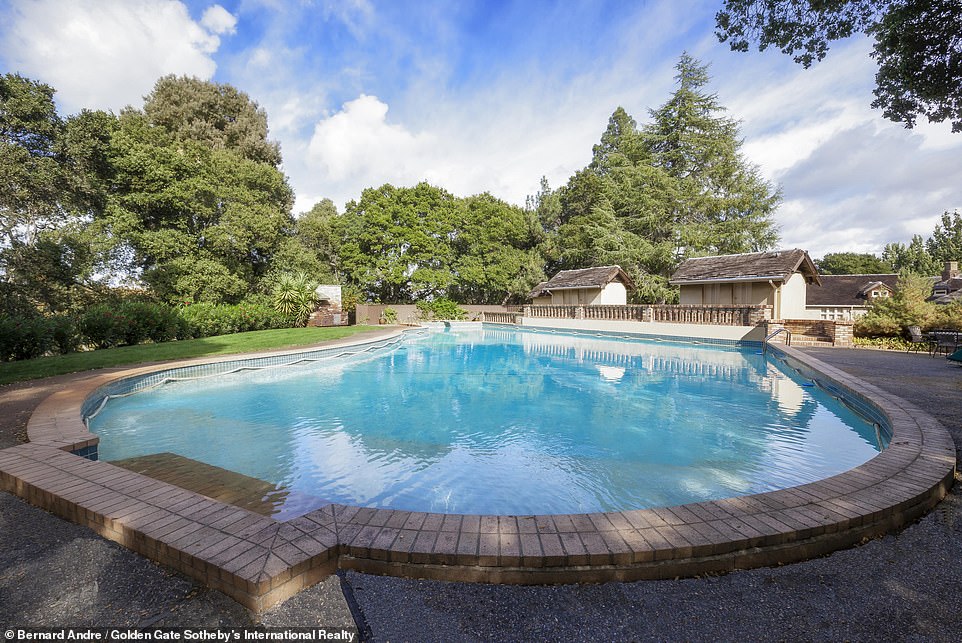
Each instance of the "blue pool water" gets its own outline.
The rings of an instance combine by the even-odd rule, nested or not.
[[[855,467],[876,455],[881,447],[876,427],[772,357],[756,350],[584,337],[485,327],[414,334],[398,344],[360,355],[283,368],[270,368],[166,385],[111,401],[89,423],[101,438],[100,458],[108,461],[167,451],[286,487],[292,494],[360,506],[458,513],[506,514],[571,513],[655,507],[762,492],[814,481]]]

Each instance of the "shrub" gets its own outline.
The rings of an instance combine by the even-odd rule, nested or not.
[[[384,324],[396,324],[398,319],[397,311],[390,307],[388,307],[383,310],[381,314],[380,319]]]
[[[126,336],[127,320],[120,311],[121,306],[113,306],[101,304],[87,309],[80,318],[78,324],[80,333],[86,342],[98,348],[106,348],[120,345]]]
[[[856,337],[852,340],[855,347],[872,348],[888,350],[904,351],[909,350],[911,344],[901,337]]]
[[[901,336],[905,328],[915,325],[925,329],[937,326],[938,305],[925,301],[931,293],[931,281],[925,278],[907,275],[900,278],[896,292],[892,297],[875,299],[868,313],[856,321],[854,329],[855,334],[862,337]]]
[[[422,318],[440,320],[461,320],[465,319],[467,315],[467,311],[463,309],[454,301],[446,298],[440,298],[429,301],[424,300],[418,301],[416,305]]]
[[[78,329],[72,317],[67,315],[62,315],[49,318],[51,324],[54,343],[53,349],[62,354],[66,354],[78,351],[82,345],[82,339]]]
[[[266,329],[286,328],[292,325],[291,319],[279,312],[259,298],[251,298],[237,305],[220,305],[203,302],[186,306],[180,309],[179,313],[187,327],[186,335],[196,338]]]
[[[56,346],[53,320],[37,316],[0,317],[0,360],[4,361],[30,359],[42,356],[53,350]]]

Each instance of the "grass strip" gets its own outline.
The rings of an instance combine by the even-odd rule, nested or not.
[[[294,328],[256,331],[196,339],[95,350],[12,362],[0,363],[0,385],[70,373],[103,368],[135,364],[176,360],[306,346],[350,336],[360,332],[374,330],[375,326],[343,326],[322,328]]]

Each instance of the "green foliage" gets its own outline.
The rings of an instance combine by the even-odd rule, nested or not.
[[[432,300],[420,300],[416,304],[419,314],[423,319],[446,320],[454,320],[458,321],[463,320],[467,317],[467,311],[463,309],[454,301],[446,298],[440,298]]]
[[[310,315],[315,311],[318,301],[316,290],[318,284],[310,279],[304,274],[282,273],[276,280],[273,285],[271,298],[274,309],[292,321],[294,326],[305,326]]]
[[[108,168],[104,161],[114,118],[103,112],[85,112],[65,120],[56,113],[52,87],[12,74],[0,75],[0,280],[34,311],[48,313],[77,309],[89,302],[88,291],[96,287],[94,273],[102,258],[96,234],[90,227],[92,217],[101,210]]]
[[[101,227],[117,248],[129,248],[132,269],[142,270],[142,278],[160,298],[170,302],[186,298],[196,301],[236,302],[257,288],[269,270],[272,257],[292,231],[292,193],[270,150],[273,144],[266,140],[266,121],[246,96],[224,86],[183,78],[162,78],[145,103],[143,112],[131,109],[122,112],[117,130],[111,138],[110,161],[113,171],[113,186]],[[237,132],[233,127],[245,119],[250,121]]]
[[[854,329],[856,335],[865,337],[892,336],[901,335],[904,329],[910,326],[918,326],[924,329],[935,327],[939,315],[938,306],[925,300],[931,295],[931,281],[923,277],[907,274],[900,278],[896,291],[892,297],[873,299],[871,307],[867,314],[856,321]]]
[[[925,243],[920,235],[914,235],[911,242],[907,245],[900,243],[890,243],[883,248],[882,259],[893,266],[896,271],[902,274],[929,275],[938,274],[941,270],[941,264],[931,256],[926,248]]]
[[[955,0],[935,0],[924,2],[897,0],[853,0],[794,2],[775,0],[726,0],[723,9],[716,14],[717,35],[722,42],[728,41],[733,51],[748,51],[750,44],[757,44],[760,51],[774,45],[806,68],[826,55],[831,41],[847,38],[860,31],[875,39],[872,55],[879,65],[873,107],[882,109],[885,117],[912,128],[920,115],[933,122],[951,121],[954,133],[962,130],[962,41],[958,37],[958,26],[962,21],[962,4]]]
[[[549,274],[562,270],[616,264],[625,269],[639,284],[633,299],[645,302],[677,302],[677,291],[666,282],[679,261],[690,256],[733,253],[760,250],[771,246],[777,240],[772,215],[781,197],[741,155],[737,121],[726,117],[716,96],[705,91],[709,78],[706,67],[685,53],[677,63],[677,89],[663,106],[650,112],[652,122],[639,127],[621,106],[615,110],[587,168],[576,173],[555,195],[556,201],[541,193],[533,204],[545,228],[545,239],[541,246]]]
[[[179,309],[180,316],[186,324],[185,336],[195,338],[206,337],[259,330],[289,328],[292,324],[290,317],[279,312],[261,298],[253,298],[235,305],[215,304],[204,302],[189,305]]]
[[[88,342],[96,348],[107,348],[123,344],[130,320],[112,305],[99,305],[90,308],[79,318],[78,325],[82,336],[86,338]]]
[[[78,326],[80,341],[98,348],[105,348],[123,345],[135,345],[146,341],[163,342],[186,337],[187,327],[175,310],[161,304],[130,300],[118,304],[104,304],[90,307],[79,317]]]
[[[393,308],[387,306],[382,312],[380,316],[380,321],[385,324],[389,324],[392,325],[397,323],[398,317],[397,311]]]
[[[78,350],[81,344],[81,339],[71,316],[63,315],[44,317],[32,314],[16,316],[0,316],[0,361],[31,359],[51,353],[64,354]]]
[[[27,317],[0,317],[0,360],[4,361],[30,359],[42,356],[55,349],[54,327],[50,320],[37,316]]]
[[[820,274],[833,275],[876,274],[884,274],[891,273],[893,269],[892,265],[872,254],[868,253],[840,252],[836,253],[828,253],[822,258],[814,262]]]
[[[938,270],[931,274],[938,274],[946,261],[957,261],[962,260],[962,216],[957,210],[952,213],[945,211],[941,216],[940,223],[936,225],[932,235],[926,242],[926,249],[938,266]]]
[[[962,301],[956,301],[947,305],[937,305],[934,317],[933,328],[944,328],[962,331]]]
[[[906,351],[913,347],[907,340],[899,336],[880,336],[876,337],[853,337],[853,346],[861,348],[870,348],[883,350]]]
[[[359,289],[353,285],[348,285],[346,286],[342,286],[341,293],[341,309],[346,313],[354,313],[357,305],[363,301],[363,295]]]
[[[204,81],[194,77],[167,75],[157,81],[152,92],[145,99],[144,112],[152,124],[161,127],[179,139],[200,142],[213,149],[228,149],[236,151],[244,159],[277,167],[282,163],[279,144],[268,140],[268,126],[266,113],[249,96],[230,85]]]
[[[929,276],[940,274],[946,261],[957,261],[962,259],[962,216],[957,210],[951,213],[947,211],[942,214],[940,221],[933,230],[932,236],[925,240],[919,235],[914,236],[909,244],[893,243],[886,245],[881,258],[891,264],[898,272]]]

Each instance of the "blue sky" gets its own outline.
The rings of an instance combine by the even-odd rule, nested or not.
[[[387,182],[407,186],[426,179],[461,196],[486,191],[520,206],[545,175],[554,188],[587,163],[611,112],[620,104],[641,123],[673,90],[673,66],[684,50],[711,65],[712,89],[741,125],[744,156],[782,189],[784,201],[777,214],[782,247],[802,247],[817,257],[832,251],[880,252],[885,243],[930,235],[942,211],[962,208],[962,134],[951,135],[948,126],[924,124],[909,132],[870,108],[875,68],[869,56],[871,45],[863,36],[835,44],[826,60],[805,71],[777,51],[734,54],[714,36],[714,15],[721,3],[695,0],[652,0],[647,2],[346,0],[342,1],[222,0],[218,3],[174,0],[0,0],[0,72],[17,72],[53,85],[63,114],[87,107],[118,111],[127,104],[138,108],[158,77],[173,72],[232,84],[251,95],[268,113],[272,137],[280,142],[298,213],[327,196],[341,208],[364,189]]]

